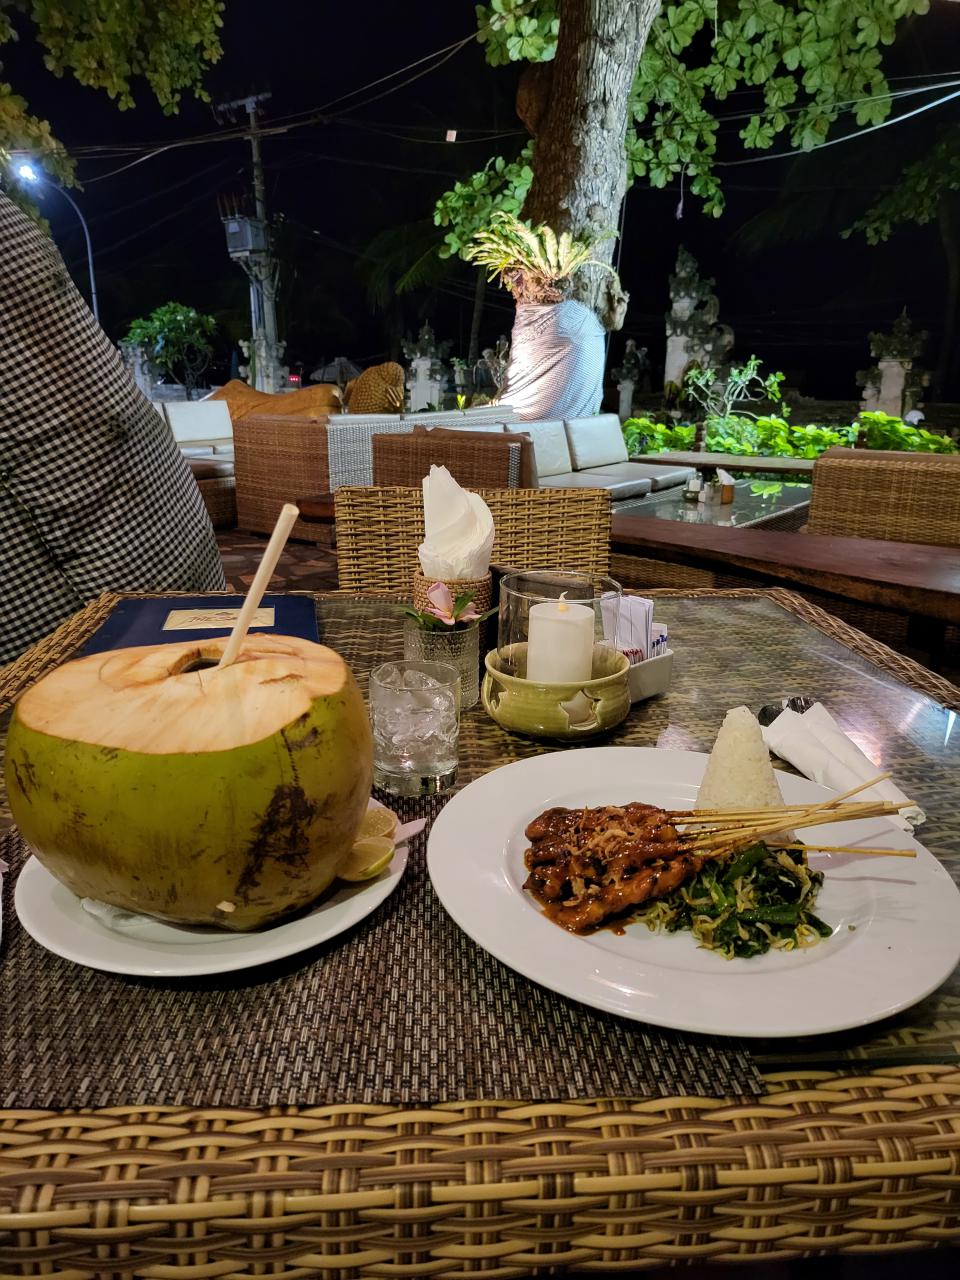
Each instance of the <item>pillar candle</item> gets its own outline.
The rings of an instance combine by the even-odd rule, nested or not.
[[[527,663],[527,679],[541,683],[559,683],[585,681],[591,679],[595,628],[595,613],[591,607],[567,602],[562,597],[558,600],[545,602],[532,606],[529,612]]]

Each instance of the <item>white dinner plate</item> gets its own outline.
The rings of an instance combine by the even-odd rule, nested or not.
[[[376,879],[351,883],[336,881],[309,914],[256,932],[230,934],[218,930],[169,925],[153,920],[135,935],[107,927],[81,906],[80,899],[58,881],[32,855],[23,866],[16,883],[15,908],[21,924],[38,943],[63,958],[98,970],[147,977],[186,977],[238,970],[265,964],[311,948],[342,933],[376,909],[395,889],[407,867],[408,845],[399,844],[389,865]]]
[[[811,853],[809,863],[826,874],[815,910],[834,932],[810,949],[730,960],[698,946],[691,933],[657,934],[638,921],[619,936],[606,929],[587,936],[573,935],[547,919],[531,895],[523,891],[526,824],[546,808],[643,802],[674,808],[693,807],[708,758],[706,754],[646,748],[602,747],[555,752],[517,762],[485,774],[452,798],[435,821],[428,842],[428,867],[438,897],[457,924],[491,955],[537,983],[596,1008],[655,1025],[699,1033],[748,1037],[784,1037],[827,1033],[870,1023],[909,1007],[942,984],[960,960],[960,892],[935,856],[881,818],[807,829],[807,837],[833,844],[916,849],[916,859]],[[779,772],[785,803],[817,802],[835,793],[804,779]]]

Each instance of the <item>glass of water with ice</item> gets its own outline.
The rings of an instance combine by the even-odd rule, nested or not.
[[[369,705],[374,745],[374,783],[392,794],[408,796],[429,794],[447,789],[455,782],[457,774],[460,703],[460,679],[458,670],[450,664],[428,661],[403,661],[381,665],[371,672],[369,684]]]

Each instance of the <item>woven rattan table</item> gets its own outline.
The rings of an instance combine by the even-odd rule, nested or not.
[[[437,1102],[397,1106],[360,1104],[348,1095],[328,1106],[128,1106],[67,1110],[14,1107],[0,1112],[0,1280],[10,1277],[286,1277],[518,1277],[574,1271],[611,1272],[690,1261],[771,1261],[832,1252],[881,1253],[948,1245],[960,1237],[960,984],[957,976],[908,1013],[871,1028],[802,1042],[753,1045],[767,1091],[755,1100],[685,1096]],[[654,593],[677,655],[673,687],[665,697],[638,706],[612,742],[707,749],[725,710],[740,703],[756,707],[783,693],[814,693],[928,812],[922,839],[960,879],[960,728],[954,726],[960,691],[785,591]],[[400,655],[400,629],[382,600],[339,595],[320,601],[324,640],[341,650],[361,677],[376,661]],[[113,607],[104,597],[0,675],[0,709],[53,664],[67,657]],[[504,733],[477,711],[463,718],[462,781],[542,748]]]

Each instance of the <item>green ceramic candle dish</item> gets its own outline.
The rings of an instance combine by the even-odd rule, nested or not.
[[[623,654],[601,645],[595,646],[592,678],[584,682],[541,684],[509,674],[509,669],[525,669],[525,644],[517,644],[500,654],[495,649],[486,654],[481,699],[488,714],[505,729],[532,737],[565,740],[573,740],[610,730],[626,718],[631,706],[628,684],[629,661]]]

